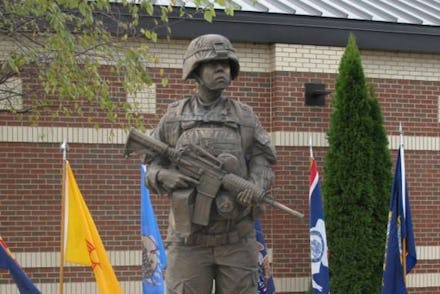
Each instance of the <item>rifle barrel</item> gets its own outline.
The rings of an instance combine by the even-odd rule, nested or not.
[[[273,198],[267,196],[263,198],[263,201],[269,204],[274,207],[282,210],[293,216],[300,218],[303,218],[304,216],[305,215],[301,213],[288,207],[285,205],[279,202],[274,200]]]

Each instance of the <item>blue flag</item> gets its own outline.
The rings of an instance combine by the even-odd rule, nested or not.
[[[406,274],[410,272],[417,262],[416,250],[412,222],[408,191],[405,174],[404,154],[403,147],[400,146],[397,159],[390,203],[389,217],[388,222],[386,248],[384,262],[384,268],[382,286],[382,294],[402,294],[407,293],[405,281],[406,281]],[[405,269],[403,260],[407,264]]]
[[[325,222],[322,204],[319,175],[316,162],[312,156],[311,161],[311,171],[309,181],[309,195],[310,217],[310,235],[311,269],[313,294],[322,293],[330,293],[329,283],[328,248],[327,244]]]
[[[163,272],[167,265],[166,255],[159,229],[151,202],[148,189],[145,185],[144,179],[147,171],[146,169],[146,165],[141,165],[141,179],[140,183],[141,197],[141,217],[142,251],[142,267],[143,271],[142,282],[143,294],[161,294],[165,293]]]
[[[0,269],[10,270],[9,271],[17,286],[19,290],[20,294],[42,294],[38,289],[33,283],[27,276],[12,256],[6,244],[0,236]]]
[[[256,238],[259,250],[258,257],[258,283],[257,294],[275,294],[275,288],[272,273],[270,267],[269,261],[269,257],[267,253],[267,248],[266,244],[262,230],[261,222],[257,219],[254,224],[256,231]]]

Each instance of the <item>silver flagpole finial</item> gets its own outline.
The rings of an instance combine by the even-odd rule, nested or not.
[[[65,138],[63,142],[60,147],[60,148],[63,153],[63,160],[66,160],[67,158],[67,150],[68,148],[67,141]]]
[[[312,143],[312,139],[310,135],[309,137],[309,141],[310,155],[311,158],[314,158],[313,155]]]
[[[403,146],[403,131],[401,122],[399,122],[399,137],[400,143],[399,141],[399,146]]]

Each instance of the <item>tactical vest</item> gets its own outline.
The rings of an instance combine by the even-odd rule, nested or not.
[[[250,107],[229,99],[222,101],[224,107],[218,112],[195,113],[188,111],[188,103],[191,103],[191,98],[172,103],[167,111],[164,129],[165,142],[172,146],[178,148],[190,143],[198,145],[214,156],[220,157],[226,154],[231,155],[238,160],[234,171],[229,171],[246,178],[248,174],[246,159],[246,153],[252,146],[256,123],[256,119]],[[195,231],[207,229],[207,235],[228,232],[229,228],[223,228],[229,221],[229,225],[237,221],[247,213],[235,200],[235,195],[231,195],[220,189],[211,208],[211,221],[207,228],[202,228],[191,223],[194,206],[195,191],[177,191],[173,194],[171,206],[172,205],[174,230],[185,239]],[[252,230],[246,224],[246,231]]]
[[[224,102],[230,113],[220,113],[215,116],[206,117],[192,116],[193,115],[183,113],[185,105],[186,105],[190,102],[191,98],[188,98],[172,103],[168,108],[165,126],[165,142],[169,144],[170,146],[175,147],[180,136],[184,128],[188,129],[192,127],[197,123],[208,122],[217,122],[234,128],[238,128],[240,134],[242,148],[246,153],[253,141],[254,130],[256,125],[256,118],[250,107],[232,99],[228,99]]]

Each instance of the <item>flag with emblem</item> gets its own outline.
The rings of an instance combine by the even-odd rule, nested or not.
[[[17,262],[10,251],[4,240],[0,236],[0,268],[9,271],[12,278],[15,282],[20,293],[21,294],[42,294],[39,290],[28,277]]]
[[[77,264],[87,265],[92,267],[100,294],[115,294],[122,293],[122,290],[107,256],[106,252],[99,234],[94,222],[77,184],[72,170],[68,161],[66,161],[65,192],[65,222],[64,226],[65,238],[64,247],[65,261]]]
[[[164,279],[163,274],[167,264],[167,261],[165,251],[157,222],[147,187],[145,185],[145,176],[147,172],[146,165],[141,165],[141,178],[140,182],[141,200],[141,227],[142,249],[142,282],[143,294],[161,294],[165,293],[164,284]]]
[[[258,275],[257,290],[258,288],[257,294],[275,294],[275,289],[271,267],[267,250],[267,248],[262,228],[261,222],[257,219],[254,223],[256,234],[256,238],[259,251],[258,254]]]
[[[311,168],[309,182],[309,190],[310,236],[311,267],[312,281],[312,294],[325,293],[330,293],[329,282],[329,272],[328,257],[327,253],[328,249],[327,244],[325,222],[323,210],[322,199],[320,188],[320,182],[318,168],[312,152],[312,148],[310,146],[311,160]]]
[[[406,284],[406,276],[416,264],[417,260],[415,243],[410,205],[405,173],[404,152],[402,143],[400,144],[396,164],[391,196],[387,231],[386,246],[384,262],[384,268],[382,286],[382,294],[392,294],[397,293],[402,294],[407,293]]]

